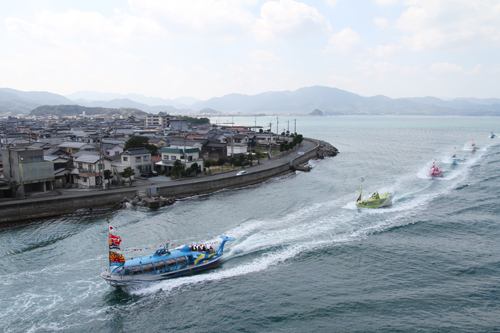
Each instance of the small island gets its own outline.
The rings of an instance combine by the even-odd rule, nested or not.
[[[311,116],[322,116],[324,115],[323,111],[319,110],[320,109],[316,109],[308,114]]]

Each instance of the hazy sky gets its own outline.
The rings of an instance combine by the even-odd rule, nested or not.
[[[118,93],[137,93],[156,97],[171,98],[190,96],[202,99],[233,93],[255,94],[267,91],[295,90],[301,87],[319,85],[335,87],[365,96],[382,94],[393,98],[418,96],[500,98],[500,1],[496,0],[379,0],[363,1],[341,0],[298,1],[290,0],[268,1],[238,0],[107,0],[103,1],[49,0],[0,0],[0,43],[0,86],[23,90],[42,90],[64,95],[83,90]]]

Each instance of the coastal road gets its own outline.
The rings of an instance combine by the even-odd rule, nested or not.
[[[196,178],[186,178],[178,180],[172,180],[168,177],[163,176],[159,176],[146,179],[139,179],[134,181],[132,187],[116,187],[109,189],[101,189],[97,188],[85,189],[58,189],[51,191],[34,193],[21,201],[25,202],[28,201],[33,202],[46,200],[49,198],[59,197],[72,198],[88,196],[101,191],[109,191],[114,193],[119,192],[128,192],[132,189],[138,189],[142,192],[151,187],[162,187],[175,186],[180,184],[201,182],[206,180],[219,179],[227,177],[235,176],[238,171],[243,169],[235,169],[235,170],[207,175],[201,175]],[[244,168],[248,173],[253,173],[259,171],[276,167],[288,163],[299,156],[299,152],[306,152],[315,147],[317,145],[313,142],[308,140],[304,140],[299,148],[292,153],[275,160],[261,160],[259,165],[255,160],[253,166]],[[13,203],[18,201],[4,201],[0,203],[0,207]]]

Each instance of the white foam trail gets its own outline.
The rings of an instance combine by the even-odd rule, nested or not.
[[[160,291],[166,291],[168,292],[186,285],[191,285],[201,283],[205,283],[209,281],[215,281],[256,272],[264,270],[270,267],[293,257],[305,250],[305,245],[290,247],[285,250],[272,252],[265,255],[248,263],[234,267],[225,270],[191,276],[169,280],[165,280],[131,292],[132,294],[143,295],[154,293]]]
[[[241,258],[251,254],[264,253],[256,259],[230,268],[218,270],[196,275],[167,280],[145,286],[130,292],[134,294],[143,295],[163,291],[171,292],[184,286],[199,284],[209,281],[215,281],[258,272],[269,268],[292,258],[306,251],[312,251],[322,246],[330,246],[335,243],[359,240],[375,232],[383,231],[394,226],[406,224],[410,215],[418,214],[419,208],[425,207],[428,203],[452,191],[462,181],[466,178],[469,171],[468,166],[455,170],[451,170],[442,180],[456,180],[452,184],[432,193],[420,193],[429,189],[433,182],[423,182],[423,187],[399,196],[393,195],[393,206],[380,209],[368,209],[356,211],[355,201],[350,201],[343,206],[345,213],[338,213],[338,202],[344,198],[314,204],[272,221],[264,220],[250,220],[246,221],[226,232],[238,240],[233,244],[228,243],[224,260]],[[413,182],[412,176],[407,175],[397,181],[397,186],[388,187],[380,190],[395,193],[396,188],[403,187],[409,182]],[[367,215],[382,215],[387,214],[387,218],[369,219]],[[478,155],[470,163],[476,162],[482,156]],[[427,165],[418,172],[427,172]],[[324,214],[333,210],[337,209],[334,214]]]

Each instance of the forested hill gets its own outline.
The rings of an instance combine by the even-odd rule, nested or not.
[[[109,114],[107,115],[117,114],[121,114],[126,116],[131,115],[139,115],[146,114],[146,112],[137,109],[127,108],[116,109],[116,108],[88,107],[81,106],[75,105],[46,105],[44,106],[40,106],[32,110],[30,113],[31,116],[56,116],[60,117],[69,116],[76,116],[82,114],[84,111],[86,115]]]

